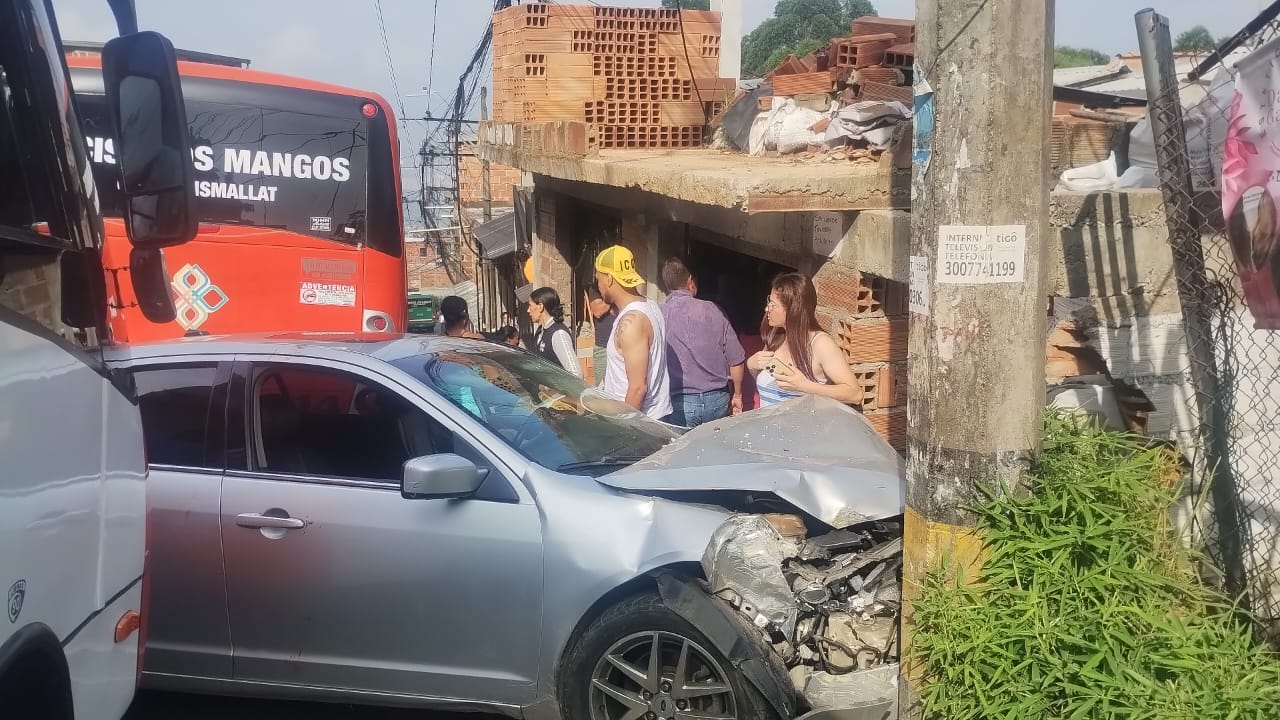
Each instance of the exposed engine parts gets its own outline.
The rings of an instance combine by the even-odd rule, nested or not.
[[[847,708],[851,698],[858,698],[860,708],[895,702],[901,589],[902,541],[899,523],[873,522],[807,539],[793,531],[798,518],[789,516],[737,515],[726,521],[713,536],[702,561],[711,592],[734,607],[759,629],[786,663],[796,688],[813,710]]]

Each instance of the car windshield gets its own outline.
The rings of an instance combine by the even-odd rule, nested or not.
[[[477,342],[464,348],[455,345],[446,350],[405,357],[393,363],[475,418],[532,461],[544,467],[569,473],[597,475],[616,469],[654,453],[679,435],[680,429],[649,419],[621,402],[607,398],[562,369],[533,354],[495,344]]]

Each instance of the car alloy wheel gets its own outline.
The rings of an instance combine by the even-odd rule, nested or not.
[[[652,631],[629,635],[614,643],[598,662],[592,674],[589,703],[592,720],[737,720],[738,703],[727,675],[715,658],[697,642],[672,632]]]

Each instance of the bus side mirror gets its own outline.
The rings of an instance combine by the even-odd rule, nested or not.
[[[176,309],[170,290],[169,279],[161,249],[134,247],[130,251],[129,269],[130,279],[136,300],[143,315],[149,322],[160,324],[172,322],[177,318]]]
[[[131,241],[136,247],[156,249],[185,243],[196,235],[198,220],[195,211],[195,199],[187,120],[173,46],[163,35],[147,31],[113,38],[104,46],[102,63],[108,109],[116,132],[116,156],[121,175],[121,188],[127,199],[126,226]]]

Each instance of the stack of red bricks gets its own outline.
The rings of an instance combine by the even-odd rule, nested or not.
[[[914,60],[915,20],[872,17],[854,19],[850,36],[833,39],[825,49],[801,58],[790,56],[769,75],[775,97],[836,92],[846,88],[852,88],[854,100],[898,101],[910,107],[913,101],[911,88]]]
[[[493,15],[494,81],[494,121],[528,123],[573,120],[596,125],[601,148],[673,148],[702,147],[708,121],[722,110],[726,92],[733,89],[734,81],[719,78],[720,14],[715,12],[651,8],[628,8],[532,3],[507,8]]]
[[[906,364],[908,352],[908,310],[906,285],[877,276],[862,273],[834,264],[827,264],[815,275],[814,281],[821,304],[819,311],[820,320],[836,339],[847,358],[862,389],[862,397],[857,404],[878,433],[900,452],[906,451]]]

